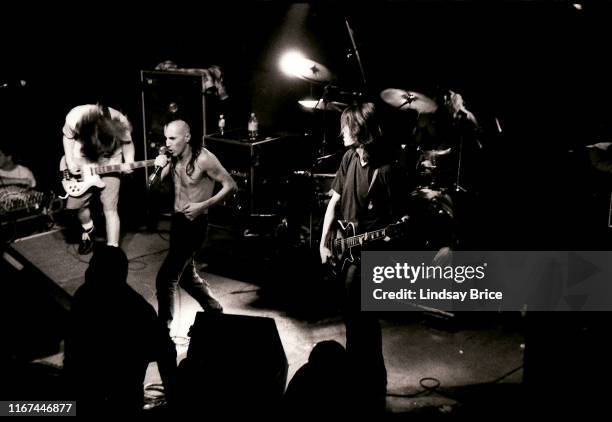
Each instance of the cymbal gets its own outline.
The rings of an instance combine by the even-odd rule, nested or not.
[[[433,100],[421,93],[413,91],[407,91],[393,88],[389,88],[382,91],[380,95],[383,100],[390,105],[400,110],[414,110],[420,113],[434,113],[437,109],[437,105]]]
[[[320,100],[302,100],[298,101],[301,106],[307,109],[312,109],[333,111],[337,111],[342,112],[347,106],[347,104],[339,102],[331,101],[326,101],[322,99]]]
[[[435,150],[426,150],[422,151],[423,155],[434,157],[446,155],[450,154],[450,153],[452,149],[450,147],[443,150],[439,149]]]
[[[317,83],[322,83],[331,81],[332,77],[331,71],[325,66],[307,58],[301,58],[298,62],[294,64],[293,73],[298,77],[307,81]]]

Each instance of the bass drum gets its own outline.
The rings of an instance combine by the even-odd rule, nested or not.
[[[417,185],[421,187],[426,187],[432,190],[438,190],[451,189],[455,180],[457,171],[456,170],[457,158],[455,152],[451,148],[432,150],[420,150],[417,160],[416,175]]]

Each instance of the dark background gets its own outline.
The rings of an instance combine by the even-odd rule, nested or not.
[[[287,77],[278,70],[279,54],[289,47],[299,48],[308,57],[332,69],[340,86],[376,97],[382,89],[392,87],[427,92],[439,84],[460,92],[485,129],[482,139],[483,150],[471,160],[471,170],[478,175],[476,184],[469,187],[464,209],[468,246],[502,249],[560,249],[605,247],[605,243],[592,243],[591,230],[605,233],[605,212],[596,225],[588,203],[594,190],[584,165],[583,145],[611,139],[612,117],[609,47],[610,4],[585,4],[580,12],[569,2],[465,2],[420,1],[415,2],[339,3],[228,2],[213,7],[207,2],[199,6],[174,2],[168,5],[72,5],[27,5],[5,9],[0,34],[0,79],[12,86],[1,90],[3,136],[19,144],[23,161],[33,170],[42,189],[56,189],[56,166],[62,154],[61,131],[65,115],[75,105],[101,100],[124,111],[133,123],[137,159],[143,156],[140,71],[169,58],[182,67],[204,67],[215,64],[222,66],[233,107],[226,117],[228,127],[246,127],[249,112],[255,111],[264,129],[317,133],[323,123],[321,115],[305,113],[296,102],[311,93],[307,82]],[[353,28],[368,84],[363,88],[345,23],[347,17]],[[338,113],[326,113],[327,141],[336,142]],[[395,137],[409,136],[413,116],[407,114]],[[131,189],[144,190],[144,178],[131,183]],[[502,124],[502,133],[495,131],[495,117]],[[25,87],[16,88],[18,80],[28,81]],[[138,206],[126,202],[123,208]]]

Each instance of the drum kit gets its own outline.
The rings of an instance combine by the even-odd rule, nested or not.
[[[324,95],[318,99],[305,99],[298,101],[302,108],[310,112],[324,112],[324,116],[328,112],[341,112],[348,106],[347,102],[339,100],[346,100],[347,94],[357,94],[330,89],[333,76],[331,71],[323,65],[308,59],[304,59],[300,68],[296,70],[296,75],[300,78],[313,84],[325,84]],[[438,109],[438,104],[423,93],[395,88],[383,89],[379,97],[387,104],[397,110],[409,112],[410,111],[416,112],[418,116],[434,114]],[[450,148],[439,148],[419,149],[420,155],[417,171],[419,177],[422,181],[426,179],[425,185],[429,188],[440,187],[441,181],[440,173],[442,167],[447,167],[446,163],[454,151]],[[325,141],[321,152],[325,154]]]
[[[419,157],[416,164],[417,187],[412,196],[421,198],[427,202],[438,203],[440,198],[445,197],[453,190],[460,191],[458,165],[453,162],[461,158],[461,145],[417,145],[416,150]],[[342,112],[352,100],[360,98],[362,94],[341,91],[332,85],[333,74],[325,65],[306,59],[295,73],[299,78],[311,83],[311,95],[313,86],[324,86],[323,95],[297,101],[305,111],[326,115]],[[318,151],[321,157],[316,158],[311,169],[293,172],[295,177],[302,178],[302,188],[306,179],[310,192],[309,196],[310,221],[309,234],[311,246],[313,242],[313,230],[318,224],[311,219],[313,212],[322,216],[331,195],[331,187],[335,174],[328,171],[317,171],[321,162],[326,161],[339,154],[325,154],[325,138],[322,149]],[[420,92],[394,88],[387,88],[380,92],[380,98],[393,109],[405,112],[413,112],[424,121],[429,120],[438,110],[440,105],[433,99]]]
[[[393,88],[389,88],[381,91],[380,96],[384,102],[397,109],[402,111],[413,110],[420,114],[423,113],[433,113],[437,110],[438,106],[435,101],[423,94],[415,91],[408,91],[401,89]],[[326,87],[325,92],[328,93],[333,79],[333,73],[325,66],[312,60],[303,58],[301,61],[298,68],[294,70],[294,74],[299,78],[312,84],[325,85]],[[337,101],[330,101],[326,94],[321,99],[308,99],[300,100],[299,103],[304,109],[341,112],[349,105],[345,102]],[[361,96],[358,92],[344,92],[340,91],[341,94],[357,96]]]

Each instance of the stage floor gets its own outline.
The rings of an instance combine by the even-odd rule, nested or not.
[[[384,352],[388,374],[388,410],[393,413],[416,413],[428,415],[453,412],[453,408],[482,400],[484,390],[486,396],[495,403],[511,405],[521,390],[524,341],[521,331],[514,323],[509,325],[494,315],[476,314],[472,317],[458,321],[445,321],[417,312],[381,314]],[[279,282],[265,285],[248,280],[243,281],[207,271],[222,268],[212,263],[200,262],[201,275],[208,280],[227,313],[271,317],[276,322],[289,364],[288,381],[307,360],[312,347],[321,340],[337,340],[344,345],[344,327],[340,315],[322,301],[326,292],[319,283],[294,282],[288,274],[281,287],[282,294],[278,294]],[[77,255],[75,244],[67,244],[61,231],[57,230],[18,240],[11,246],[71,295],[82,284],[89,257]],[[130,261],[128,283],[155,307],[155,277],[167,250],[167,231],[157,232],[132,232],[124,235],[122,245]],[[189,295],[181,291],[173,333],[180,337],[185,337],[199,307]],[[437,392],[424,393],[420,381],[424,378],[435,378],[441,383]],[[150,366],[146,382],[154,382],[159,379],[155,365]],[[61,366],[62,353],[42,360]],[[183,359],[188,346],[178,344],[179,359]],[[216,237],[211,235],[211,240],[206,246],[206,250],[214,250]],[[235,257],[234,266],[244,266],[239,257]],[[211,255],[203,251],[199,256],[202,260]],[[227,243],[219,243],[218,248],[227,249]],[[475,386],[481,386],[477,394],[471,393]]]

